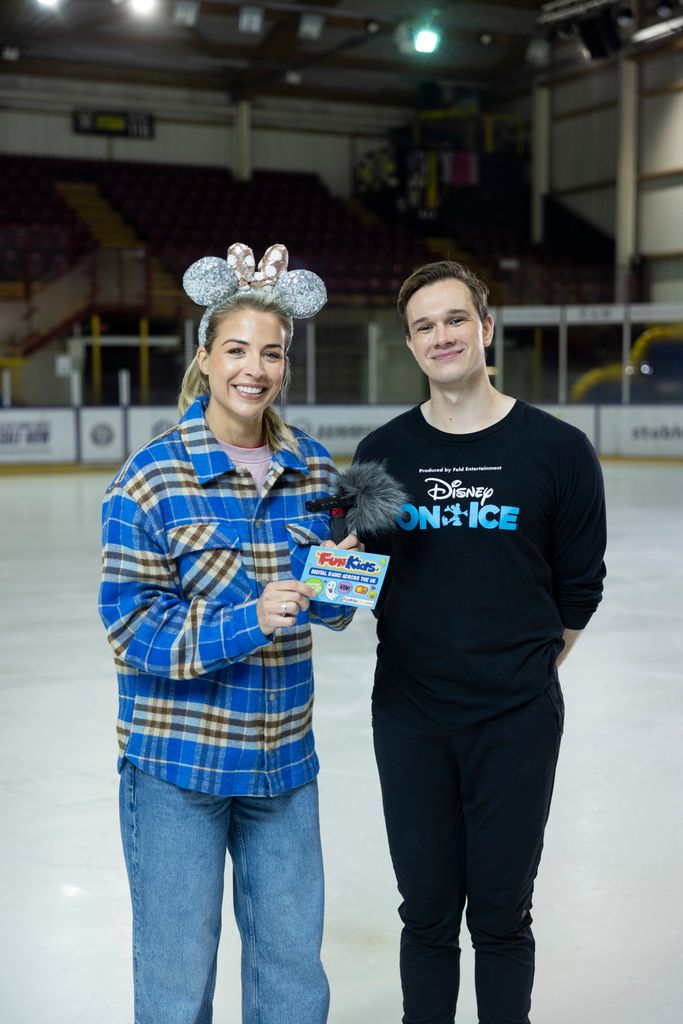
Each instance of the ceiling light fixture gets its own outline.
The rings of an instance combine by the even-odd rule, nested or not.
[[[419,30],[415,33],[414,42],[414,47],[417,52],[428,53],[434,52],[438,47],[440,40],[439,34],[431,28],[424,28]]]
[[[150,16],[154,13],[157,5],[157,0],[130,0],[130,5],[133,12],[138,15],[143,17]]]
[[[263,27],[264,14],[262,8],[255,6],[243,6],[239,8],[238,21],[238,30],[243,33],[248,34],[260,34]]]
[[[632,26],[635,18],[633,9],[627,6],[623,6],[617,12],[616,19],[617,25],[621,28],[626,29]]]
[[[199,2],[196,0],[176,0],[172,14],[172,24],[183,27],[191,28],[195,26],[199,15]]]
[[[546,67],[550,62],[552,54],[552,47],[550,42],[544,37],[532,37],[527,46],[525,54],[525,60],[529,63],[536,67]]]
[[[440,46],[441,36],[435,22],[440,12],[436,8],[425,13],[399,23],[394,32],[394,42],[401,53],[412,56],[415,52],[426,53],[432,53]]]
[[[683,17],[678,17],[640,29],[631,36],[631,41],[637,43],[650,41],[654,39],[658,39],[674,33],[683,29]]]
[[[43,7],[52,8],[57,7],[60,1],[61,0],[37,0],[38,4]]]
[[[297,35],[299,39],[306,40],[316,40],[320,38],[324,25],[325,20],[324,16],[318,13],[302,13],[300,17]]]

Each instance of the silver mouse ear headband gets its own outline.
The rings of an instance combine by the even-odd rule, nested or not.
[[[314,316],[325,304],[327,295],[324,283],[315,273],[305,270],[287,271],[288,251],[283,244],[270,245],[256,269],[253,251],[243,243],[234,243],[228,250],[226,261],[218,257],[205,257],[192,264],[186,271],[183,278],[183,287],[188,296],[199,305],[208,306],[199,325],[198,338],[200,347],[205,345],[209,320],[216,308],[232,295],[267,288],[279,301],[284,311],[294,318],[301,319]]]

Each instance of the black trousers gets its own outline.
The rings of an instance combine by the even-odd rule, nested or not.
[[[541,855],[545,825],[548,817],[563,723],[563,703],[558,681],[554,681],[541,695],[522,706],[483,723],[444,736],[394,716],[390,708],[373,705],[373,732],[391,857],[403,902],[399,909],[403,925],[400,960],[404,1005],[403,1024],[453,1024],[459,987],[459,934],[463,908],[475,952],[475,985],[480,1024],[528,1024],[534,969],[534,941],[530,925],[533,885]]]

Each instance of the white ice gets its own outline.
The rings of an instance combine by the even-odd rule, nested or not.
[[[605,467],[609,507],[608,577],[605,600],[562,671],[567,707],[567,724],[534,908],[538,955],[532,1019],[535,1024],[677,1024],[683,1020],[683,799],[683,466],[610,464]],[[132,1024],[128,892],[118,835],[114,670],[96,610],[99,563],[99,503],[107,478],[100,473],[0,477],[0,676],[2,836],[0,851],[0,1001],[3,1024]],[[387,852],[368,723],[374,640],[372,616],[363,612],[345,635],[316,630],[316,733],[321,762],[322,824],[327,876],[327,920],[324,956],[332,987],[331,1024],[398,1024],[401,1016],[397,964],[399,902]],[[226,905],[215,1013],[216,1024],[239,1024],[238,942],[230,907]],[[475,1024],[471,951],[464,931],[463,979],[457,1022]],[[467,599],[454,575],[450,592],[454,610]]]

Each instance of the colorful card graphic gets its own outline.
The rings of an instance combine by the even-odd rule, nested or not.
[[[389,562],[389,556],[318,546],[312,546],[309,552],[301,580],[315,591],[317,600],[331,603],[375,608]]]

